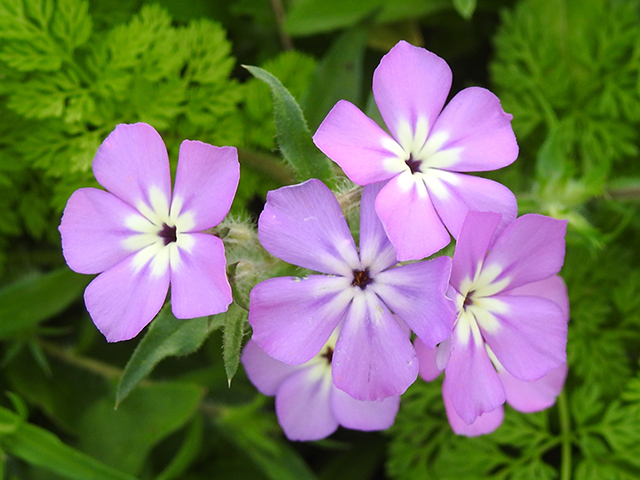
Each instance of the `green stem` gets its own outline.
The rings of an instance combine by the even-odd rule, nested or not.
[[[565,390],[563,390],[558,398],[558,407],[560,424],[561,436],[561,480],[571,480],[572,474],[572,451],[571,428],[571,424],[569,410]]]

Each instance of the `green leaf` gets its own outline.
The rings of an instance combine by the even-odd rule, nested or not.
[[[368,34],[368,30],[363,27],[356,27],[339,36],[333,43],[329,50],[315,71],[302,104],[311,130],[315,131],[327,114],[337,101],[344,99],[356,104],[360,103],[362,93],[361,89],[362,79],[363,63]]]
[[[182,478],[182,476],[194,460],[199,452],[202,441],[204,427],[204,423],[201,416],[195,416],[187,430],[183,443],[179,450],[168,466],[157,476],[155,480],[169,480]]]
[[[471,18],[476,8],[477,0],[453,0],[453,5],[456,10],[463,18],[467,20]]]
[[[268,84],[272,90],[274,105],[274,111],[279,147],[285,159],[294,169],[298,182],[316,178],[327,183],[332,177],[330,161],[314,145],[301,108],[293,97],[277,78],[265,70],[254,66],[244,66],[252,75]]]
[[[65,444],[56,436],[44,429],[28,423],[21,423],[20,416],[0,406],[0,425],[9,424],[20,424],[11,434],[3,434],[0,429],[0,442],[2,450],[29,463],[46,469],[68,478],[82,480],[90,479],[95,480],[135,480],[135,477],[116,470]]]
[[[209,317],[203,317],[187,320],[179,320],[172,314],[170,305],[166,305],[151,324],[147,333],[140,342],[127,364],[118,385],[116,397],[116,408],[126,398],[140,381],[151,373],[153,369],[160,361],[169,356],[187,355],[197,350],[209,335],[218,326],[210,326]]]
[[[80,420],[79,429],[79,448],[107,464],[136,475],[143,465],[148,454],[155,445],[170,434],[183,426],[195,413],[204,393],[204,388],[191,384],[167,383],[155,383],[138,387],[117,410],[113,410],[113,401],[108,397],[104,397],[86,411]]]
[[[351,26],[375,11],[382,4],[382,0],[307,0],[307,1],[295,3],[293,7],[288,14],[284,25],[287,32],[292,35],[310,35]]]
[[[240,307],[235,302],[230,305],[228,310],[225,315],[225,322],[223,338],[223,356],[226,373],[229,385],[238,368],[241,353],[242,341],[247,324],[248,311]]]
[[[66,267],[46,274],[31,276],[5,287],[0,290],[0,338],[5,338],[23,329],[31,328],[40,322],[50,318],[61,312],[73,302],[79,298],[83,290],[90,281],[91,277],[74,273]]]

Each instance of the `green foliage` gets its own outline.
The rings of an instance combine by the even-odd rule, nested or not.
[[[248,326],[247,319],[248,315],[248,311],[242,308],[235,303],[231,303],[228,310],[224,315],[223,356],[227,378],[230,386],[233,378],[236,373],[240,360],[244,335]]]

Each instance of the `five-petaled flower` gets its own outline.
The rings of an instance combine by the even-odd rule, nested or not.
[[[506,401],[518,410],[526,412],[538,411],[553,404],[563,385],[566,374],[566,351],[568,311],[568,299],[564,282],[557,274],[564,261],[566,222],[535,214],[524,215],[509,225],[501,234],[496,234],[501,215],[489,212],[470,212],[465,221],[454,253],[449,296],[456,299],[458,315],[451,337],[434,350],[416,341],[421,376],[426,380],[433,380],[444,368],[443,397],[449,420],[456,434],[477,435],[492,431],[500,425],[504,414],[502,406]]]
[[[268,279],[258,284],[251,292],[249,321],[253,328],[253,339],[267,354],[287,364],[298,365],[309,361],[319,353],[340,324],[340,332],[332,359],[332,377],[336,386],[358,400],[377,400],[402,394],[417,377],[418,367],[416,355],[403,322],[429,346],[434,347],[450,334],[455,314],[453,303],[445,297],[450,270],[450,259],[446,257],[395,267],[398,259],[375,213],[373,203],[381,184],[365,187],[361,202],[360,229],[360,248],[358,252],[337,200],[331,191],[320,181],[313,179],[298,185],[285,187],[269,192],[265,208],[259,219],[259,238],[263,246],[272,254],[290,263],[326,274],[304,277],[284,277]]]
[[[216,147],[197,141],[184,141],[180,148],[174,191],[172,197],[170,168],[166,148],[159,134],[150,125],[140,123],[129,125],[118,125],[100,147],[93,162],[93,169],[96,179],[107,191],[93,188],[80,188],[69,198],[60,226],[64,256],[71,270],[86,274],[100,273],[87,287],[84,295],[86,306],[95,324],[110,342],[133,338],[153,319],[164,303],[170,283],[172,311],[177,318],[193,318],[225,311],[232,300],[231,289],[226,274],[226,264],[223,242],[215,236],[202,232],[219,224],[228,213],[239,181],[239,166],[236,149],[232,147]]]
[[[512,116],[504,112],[497,97],[486,89],[475,87],[465,88],[442,110],[451,86],[452,73],[445,61],[433,53],[401,41],[382,59],[373,76],[373,95],[391,136],[349,101],[339,101],[329,113],[314,135],[314,142],[325,154],[339,165],[350,179],[360,185],[389,180],[377,197],[375,207],[399,260],[421,259],[435,253],[450,242],[449,231],[457,240],[464,218],[469,210],[492,211],[502,214],[501,229],[517,216],[517,207],[514,195],[505,186],[490,180],[459,173],[494,170],[510,164],[517,158],[518,146],[510,123]]]
[[[337,335],[337,330],[316,356],[302,365],[288,365],[269,356],[252,339],[247,343],[242,354],[242,362],[249,378],[262,394],[276,397],[275,406],[278,420],[288,438],[292,440],[319,440],[333,433],[339,425],[347,428],[366,431],[381,430],[388,428],[393,424],[399,407],[400,397],[395,396],[376,401],[357,400],[335,386],[332,381],[331,368]]]

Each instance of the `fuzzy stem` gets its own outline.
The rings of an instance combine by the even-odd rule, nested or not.
[[[563,390],[558,398],[558,407],[560,424],[561,436],[561,480],[571,480],[572,474],[572,451],[571,426],[569,410],[565,390]]]

